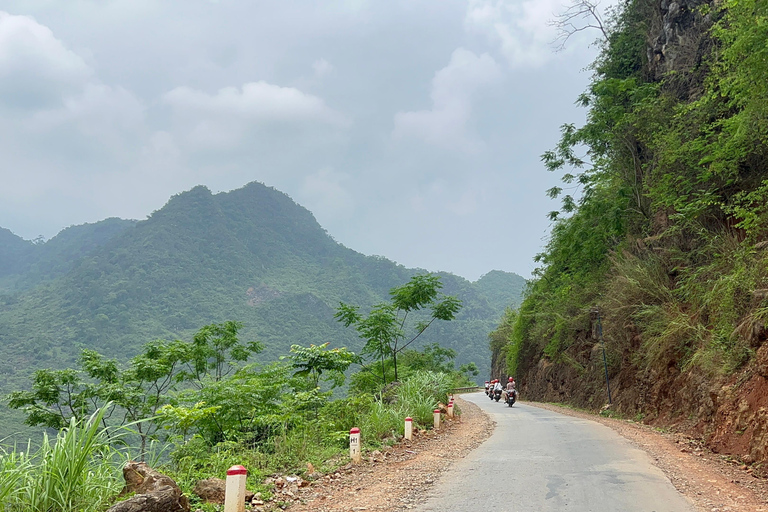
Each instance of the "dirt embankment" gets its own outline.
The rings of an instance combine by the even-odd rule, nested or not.
[[[611,410],[622,417],[684,434],[717,454],[749,466],[757,475],[768,476],[768,343],[758,350],[754,361],[735,375],[713,380],[694,370],[682,371],[675,365],[649,372],[639,372],[629,358],[614,366],[621,369],[616,372],[609,372],[613,403]],[[583,342],[570,352],[571,362],[555,364],[543,359],[520,380],[523,397],[545,402],[567,403],[580,408],[597,411],[608,402],[601,347],[598,343]]]

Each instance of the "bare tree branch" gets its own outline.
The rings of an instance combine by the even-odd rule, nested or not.
[[[596,29],[601,32],[603,41],[607,42],[608,38],[607,30],[600,14],[599,5],[599,0],[572,0],[571,5],[563,12],[556,15],[554,19],[548,23],[557,29],[557,36],[553,42],[556,52],[564,50],[566,44],[570,37],[577,33],[587,30]]]

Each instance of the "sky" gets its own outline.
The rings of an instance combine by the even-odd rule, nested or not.
[[[474,281],[494,268],[530,277],[551,225],[545,214],[559,206],[544,193],[559,182],[540,162],[540,154],[556,145],[562,123],[583,123],[585,112],[574,103],[588,84],[596,34],[587,30],[570,39],[564,51],[554,52],[555,29],[550,23],[568,0],[0,0],[0,226],[26,239],[50,238],[66,227],[113,217],[143,219],[163,206],[171,196],[201,184],[216,192],[233,190],[255,180],[278,189],[309,210],[336,241],[364,254],[384,256],[408,267],[451,272]]]

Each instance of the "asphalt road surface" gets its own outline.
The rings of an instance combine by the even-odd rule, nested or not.
[[[463,399],[476,403],[497,423],[494,433],[488,440],[445,473],[435,485],[426,503],[414,510],[421,511],[462,512],[528,512],[557,511],[580,512],[692,512],[694,508],[689,501],[677,492],[661,470],[653,466],[649,456],[609,428],[598,423],[559,414],[518,402],[511,408],[503,403],[490,401],[483,392],[462,395]]]

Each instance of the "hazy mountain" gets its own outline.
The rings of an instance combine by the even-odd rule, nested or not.
[[[24,385],[33,369],[71,365],[82,346],[92,347],[112,357],[129,358],[142,344],[157,338],[185,338],[204,324],[232,319],[245,322],[244,338],[259,338],[267,347],[262,357],[269,360],[286,353],[290,345],[330,342],[357,350],[362,345],[353,332],[342,327],[333,317],[339,301],[369,306],[386,298],[388,290],[421,270],[409,269],[380,257],[365,256],[335,242],[316,221],[311,213],[281,192],[253,182],[241,189],[215,195],[202,185],[173,197],[149,218],[139,222],[110,219],[94,224],[68,228],[47,242],[37,244],[20,239],[5,229],[0,232],[0,382],[0,393]],[[486,374],[489,358],[487,337],[506,306],[519,302],[524,280],[518,275],[495,271],[473,283],[452,274],[441,274],[445,293],[460,296],[465,306],[456,321],[437,326],[422,342],[436,341],[459,352],[458,362],[475,361]]]
[[[86,256],[123,230],[134,225],[136,221],[111,218],[95,223],[69,227],[63,230],[55,237],[44,243],[35,243],[24,240],[5,229],[0,228],[0,293],[7,293],[17,290],[30,288],[43,281],[66,274],[78,260]]]

